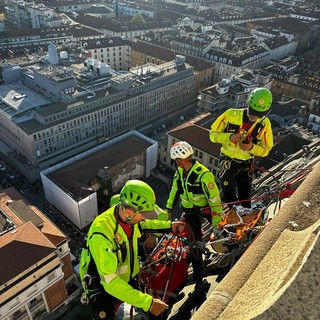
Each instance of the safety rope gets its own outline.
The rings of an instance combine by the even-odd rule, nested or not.
[[[164,235],[160,240],[157,245],[148,257],[143,266],[139,275],[139,287],[141,282],[141,275],[143,272],[147,272],[152,269],[151,267],[157,263],[161,262],[165,265],[170,264],[170,269],[169,274],[163,294],[161,299],[158,293],[153,292],[154,296],[155,294],[157,298],[164,300],[167,294],[168,287],[171,280],[172,274],[176,263],[182,259],[185,252],[182,250],[180,250],[180,246],[183,241],[184,236],[180,235],[168,237]],[[155,257],[161,250],[164,254],[160,257],[156,258]],[[192,231],[190,225],[186,224],[187,229]],[[165,239],[166,241],[165,245],[164,243]],[[141,286],[139,289],[141,290]]]

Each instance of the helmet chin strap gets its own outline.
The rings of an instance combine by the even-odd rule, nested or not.
[[[131,221],[139,212],[140,211],[136,211],[134,212],[130,215],[126,217],[126,222],[131,222]]]

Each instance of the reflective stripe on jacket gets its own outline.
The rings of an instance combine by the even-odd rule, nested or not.
[[[243,121],[243,114],[247,109],[228,109],[213,122],[209,135],[212,142],[218,143],[222,143],[221,151],[223,154],[231,158],[242,160],[248,160],[256,156],[264,157],[268,155],[273,145],[273,135],[270,120],[267,118],[257,119],[252,125],[249,131],[258,125],[261,125],[261,129],[256,136],[252,149],[248,151],[245,151],[240,148],[238,143],[234,143],[230,141],[230,136],[235,133],[239,133],[246,136],[248,132],[242,129]],[[237,128],[238,132],[234,132],[232,129]]]
[[[138,255],[138,240],[141,236],[140,229],[165,229],[171,228],[171,221],[147,220],[133,226],[132,241],[132,249],[130,249],[129,239],[119,223],[118,226],[114,214],[116,206],[114,206],[109,209],[95,218],[88,232],[88,244],[92,256],[96,265],[98,273],[100,277],[100,282],[105,291],[118,299],[136,307],[141,308],[145,311],[148,311],[152,302],[152,296],[141,292],[131,287],[128,283],[132,277],[136,276],[140,270]],[[90,237],[93,232],[98,232],[103,233],[106,237],[96,234],[92,237]]]
[[[183,174],[184,169],[179,167],[175,173],[173,179],[172,186],[166,206],[168,209],[172,209],[175,202],[176,197],[180,197],[180,202],[183,208],[193,208],[194,206],[203,207],[210,206],[212,212],[220,213],[222,211],[220,195],[213,174],[203,165],[197,161],[194,161],[192,168],[188,171],[188,175],[184,181]]]

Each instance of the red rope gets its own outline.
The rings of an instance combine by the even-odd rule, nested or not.
[[[290,184],[287,184],[285,190],[282,191],[278,193],[274,193],[269,195],[256,197],[251,198],[242,200],[239,200],[231,202],[227,202],[221,203],[221,207],[222,206],[226,206],[234,204],[238,204],[244,202],[261,200],[278,196],[282,199],[287,198],[288,196],[293,194],[295,190],[293,190],[290,188]],[[216,205],[214,206],[210,206],[201,208],[201,210],[204,212],[202,213],[207,213],[204,209],[209,209],[215,207],[220,206],[220,205]]]

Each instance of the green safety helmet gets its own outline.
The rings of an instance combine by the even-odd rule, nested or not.
[[[120,194],[117,194],[113,195],[110,199],[110,207],[111,207],[119,203],[120,201]]]
[[[154,210],[155,206],[155,194],[152,188],[146,183],[140,180],[128,180],[120,191],[120,202],[125,205],[129,206],[140,212],[149,211]]]
[[[268,112],[271,106],[272,102],[272,94],[268,89],[264,88],[255,88],[250,94],[248,100],[249,110],[249,114],[253,116],[261,117],[265,116]]]

